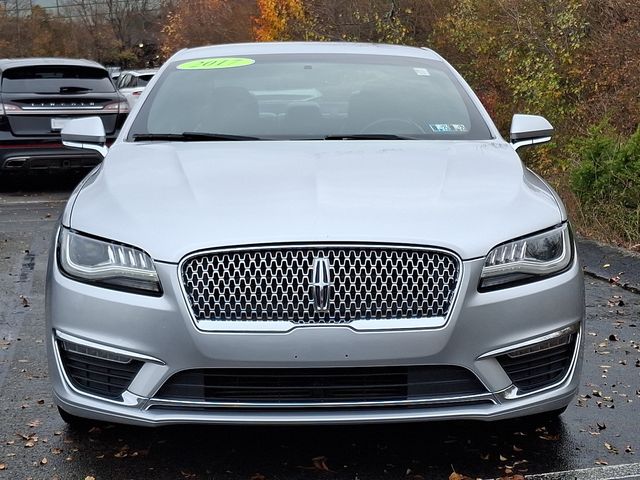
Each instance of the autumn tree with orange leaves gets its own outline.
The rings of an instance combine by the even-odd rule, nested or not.
[[[169,7],[165,22],[162,30],[162,53],[165,58],[181,48],[212,44],[241,42],[252,40],[252,31],[253,19],[257,13],[256,0],[190,0],[188,1],[178,1]]]

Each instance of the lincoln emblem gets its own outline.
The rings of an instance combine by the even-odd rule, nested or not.
[[[328,258],[319,257],[315,257],[313,261],[312,270],[312,278],[311,282],[312,290],[312,297],[315,311],[320,312],[327,312],[329,308],[331,281],[330,264]]]

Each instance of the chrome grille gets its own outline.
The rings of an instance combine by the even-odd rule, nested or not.
[[[442,251],[395,247],[325,246],[286,246],[243,250],[217,251],[200,254],[187,259],[182,266],[182,278],[188,300],[196,320],[265,321],[287,321],[306,324],[331,323],[346,323],[356,320],[435,317],[443,317],[448,314],[458,282],[459,270],[458,260],[452,255]],[[329,304],[317,309],[312,278],[316,258],[328,259],[331,280],[328,287]]]

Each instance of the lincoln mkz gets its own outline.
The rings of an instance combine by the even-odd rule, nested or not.
[[[476,95],[448,63],[431,50],[411,47],[338,43],[225,44],[181,51],[167,61],[140,97],[114,144],[107,150],[103,119],[88,117],[68,121],[61,132],[65,145],[97,152],[105,158],[72,193],[55,236],[48,269],[46,341],[55,400],[65,421],[87,418],[140,425],[357,423],[465,419],[489,420],[562,413],[578,389],[584,328],[583,278],[565,208],[550,186],[521,162],[516,149],[551,140],[551,123],[536,115],[514,115],[508,140],[503,139]]]

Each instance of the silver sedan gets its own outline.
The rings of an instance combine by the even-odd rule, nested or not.
[[[189,423],[281,424],[390,422],[454,419],[496,420],[535,414],[560,414],[573,399],[579,384],[584,317],[583,280],[566,211],[554,190],[520,161],[515,149],[548,141],[554,129],[542,116],[514,115],[509,142],[502,138],[477,97],[453,68],[432,50],[397,46],[329,43],[227,44],[186,50],[172,56],[148,85],[112,147],[107,150],[101,119],[85,118],[68,122],[62,133],[65,145],[100,151],[106,158],[74,191],[61,218],[50,257],[47,286],[47,341],[51,380],[61,415],[70,423],[86,418],[142,425]]]

